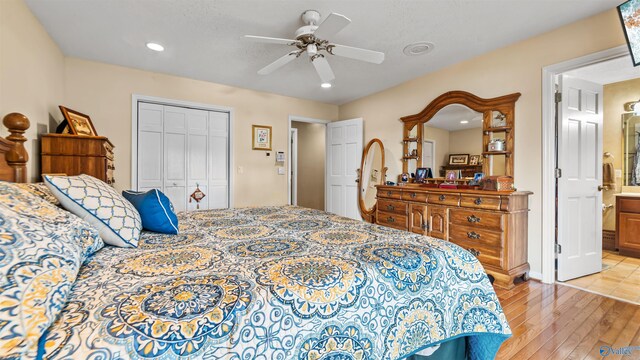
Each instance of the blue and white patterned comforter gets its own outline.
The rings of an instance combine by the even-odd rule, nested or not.
[[[105,247],[83,265],[63,313],[40,341],[40,354],[53,359],[169,359],[182,358],[229,359],[400,359],[447,339],[468,335],[468,352],[471,358],[492,358],[501,344],[511,333],[497,297],[481,265],[471,254],[451,243],[344,218],[318,211],[295,207],[265,207],[229,210],[193,212],[180,214],[180,235],[143,234],[138,249]]]

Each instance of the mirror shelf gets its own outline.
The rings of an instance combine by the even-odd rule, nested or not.
[[[467,173],[477,170],[481,165],[482,173],[486,175],[504,175],[513,177],[515,118],[515,103],[522,94],[516,93],[489,99],[485,99],[464,91],[451,91],[441,95],[428,104],[421,112],[400,118],[404,122],[403,133],[403,152],[402,157],[403,173],[410,174],[418,167],[423,167],[425,156],[429,159],[433,154],[429,151],[425,154],[425,149],[423,145],[426,137],[425,127],[431,130],[430,126],[438,127],[428,122],[441,124],[446,112],[441,110],[455,106],[467,108],[471,113],[477,114],[477,125],[478,129],[476,141],[481,142],[482,147],[473,153],[481,157],[480,163],[467,166]],[[452,166],[441,166],[440,173]],[[438,173],[438,169],[432,168],[435,177]],[[452,128],[459,129],[450,124],[443,128]],[[468,124],[470,121],[459,121],[463,124]],[[456,153],[449,151],[450,156]],[[439,117],[437,121],[433,119]],[[446,119],[451,121],[456,119]],[[430,162],[435,165],[435,161]]]

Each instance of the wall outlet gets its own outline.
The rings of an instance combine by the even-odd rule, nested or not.
[[[285,168],[283,167],[278,167],[278,174],[281,175],[285,175]]]
[[[618,178],[622,178],[622,170],[620,169],[616,169],[615,172],[615,177]]]

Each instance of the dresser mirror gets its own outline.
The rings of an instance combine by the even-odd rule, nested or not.
[[[625,113],[622,115],[623,131],[623,149],[624,153],[623,160],[623,186],[640,186],[640,154],[638,150],[640,149],[640,116],[638,116],[632,112],[630,113]]]
[[[515,101],[520,97],[518,93],[491,99],[483,99],[464,91],[453,91],[444,94],[434,100],[418,114],[403,117],[404,126],[403,137],[403,172],[411,176],[419,168],[430,168],[432,177],[425,179],[425,182],[444,182],[467,183],[473,180],[475,174],[481,173],[485,176],[513,176],[514,126],[515,122],[514,117]]]
[[[382,142],[378,139],[372,139],[365,147],[363,151],[362,160],[358,182],[359,184],[359,207],[362,218],[366,221],[375,222],[374,216],[377,204],[376,195],[376,185],[383,185],[385,182],[386,173],[384,149]]]

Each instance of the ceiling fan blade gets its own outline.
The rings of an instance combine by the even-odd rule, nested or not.
[[[298,43],[299,43],[299,41],[290,39],[276,38],[270,37],[256,36],[250,35],[245,35],[244,38],[248,40],[251,40],[256,42],[265,43],[275,44],[288,45],[294,45]]]
[[[265,75],[269,74],[297,58],[298,51],[293,51],[285,55],[268,65],[258,71],[258,74]]]
[[[348,46],[332,44],[328,46],[328,51],[332,54],[338,56],[345,57],[357,60],[378,64],[382,63],[384,61],[385,55],[384,53],[376,51],[353,47]]]
[[[321,39],[327,39],[331,37],[339,32],[344,28],[351,23],[350,19],[343,15],[335,13],[330,13],[327,17],[318,27],[314,32],[314,36]]]
[[[312,62],[320,78],[323,83],[330,83],[335,77],[335,76],[328,62],[325,57],[321,55],[318,55],[312,58]]]

